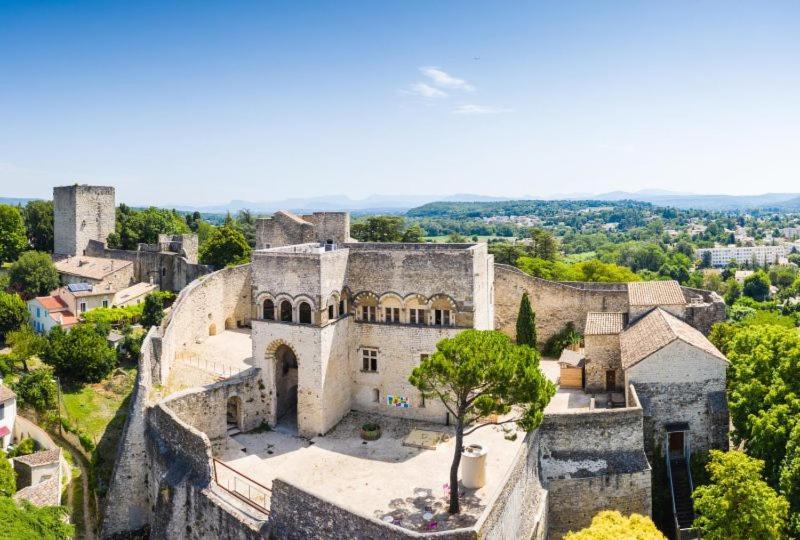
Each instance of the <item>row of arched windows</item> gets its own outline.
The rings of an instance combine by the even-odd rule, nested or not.
[[[298,304],[296,316],[294,311],[294,307],[290,301],[286,300],[281,301],[277,309],[273,299],[266,299],[263,303],[263,318],[266,320],[278,320],[282,322],[295,322],[295,315],[298,322],[302,324],[312,324],[312,314],[311,305],[307,302],[303,301]]]

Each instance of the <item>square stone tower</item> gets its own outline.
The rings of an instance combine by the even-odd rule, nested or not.
[[[53,191],[54,213],[54,254],[68,256],[83,255],[89,240],[107,241],[107,236],[115,230],[115,189],[109,186],[76,185],[55,187]]]

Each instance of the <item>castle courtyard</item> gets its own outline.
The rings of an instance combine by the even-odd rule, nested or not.
[[[421,531],[447,530],[474,524],[493,496],[502,485],[522,444],[524,433],[506,432],[502,426],[486,426],[466,438],[466,444],[479,444],[488,449],[486,465],[486,483],[482,488],[474,490],[462,488],[462,513],[451,518],[447,512],[447,495],[449,471],[454,449],[453,428],[444,425],[351,412],[328,435],[307,440],[276,431],[235,435],[214,447],[214,457],[229,467],[267,488],[271,488],[273,480],[278,478],[362,516],[388,521],[405,528]],[[413,430],[431,431],[446,437],[432,449],[413,448],[402,444]],[[360,436],[360,427],[364,422],[376,420],[382,425],[382,437],[376,441],[365,442]],[[217,465],[217,483],[226,488],[233,486],[235,473]],[[240,477],[235,481],[240,487],[244,483]],[[264,507],[269,507],[268,492]]]

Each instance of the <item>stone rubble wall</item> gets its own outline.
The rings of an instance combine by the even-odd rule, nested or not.
[[[686,322],[707,336],[711,329],[714,323],[726,321],[727,316],[725,302],[716,292],[686,287],[681,287],[687,302],[685,313],[685,318]]]
[[[266,420],[266,407],[267,395],[260,378],[260,369],[251,368],[236,376],[204,387],[186,390],[173,395],[159,405],[167,407],[183,422],[203,433],[212,441],[226,437],[227,427],[226,415],[228,400],[235,397],[240,399],[240,409],[237,424],[241,431],[249,431],[260,427]]]
[[[539,343],[543,344],[551,337],[563,329],[571,321],[579,332],[583,333],[587,312],[628,312],[629,308],[628,304],[627,287],[623,284],[585,283],[581,284],[553,282],[528,275],[509,265],[495,264],[494,277],[494,291],[495,301],[494,328],[516,339],[516,322],[522,294],[527,291],[536,317],[536,325]]]
[[[602,409],[578,410],[546,414],[540,429],[540,448],[539,457],[543,485],[548,491],[548,538],[558,539],[571,530],[576,531],[589,525],[593,516],[599,511],[607,509],[618,510],[626,514],[634,512],[649,516],[651,512],[651,470],[645,455],[643,445],[643,412],[635,391],[632,387],[629,391],[629,406],[621,409]]]
[[[126,260],[134,263],[134,273],[135,281],[151,283],[158,285],[160,289],[178,292],[196,279],[213,271],[211,266],[191,262],[185,257],[178,253],[159,251],[137,250],[135,251],[109,248],[105,243],[95,240],[91,240],[87,243],[86,255],[98,257]]]
[[[158,332],[157,327],[152,327],[147,334],[142,343],[138,372],[132,393],[128,413],[119,444],[109,487],[105,500],[101,537],[110,538],[138,531],[145,531],[149,529],[151,513],[148,492],[148,467],[149,459],[145,439],[145,424],[148,395],[152,387],[153,341]]]

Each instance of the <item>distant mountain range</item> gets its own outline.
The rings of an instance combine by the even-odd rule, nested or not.
[[[284,209],[300,213],[319,211],[331,211],[402,213],[430,202],[495,202],[524,199],[553,200],[588,200],[611,201],[632,200],[676,208],[727,211],[762,209],[785,211],[800,211],[800,193],[769,193],[757,195],[732,195],[712,194],[708,195],[653,189],[632,192],[614,191],[600,194],[580,193],[559,194],[547,197],[528,196],[520,197],[498,197],[470,194],[456,194],[448,196],[420,195],[373,195],[363,199],[354,199],[344,195],[321,196],[257,202],[241,200],[233,200],[224,204],[196,206],[186,205],[159,205],[166,208],[175,208],[182,211],[199,211],[203,213],[235,213],[244,208],[258,214],[265,214]],[[31,198],[0,198],[0,203],[14,205],[27,203]]]

